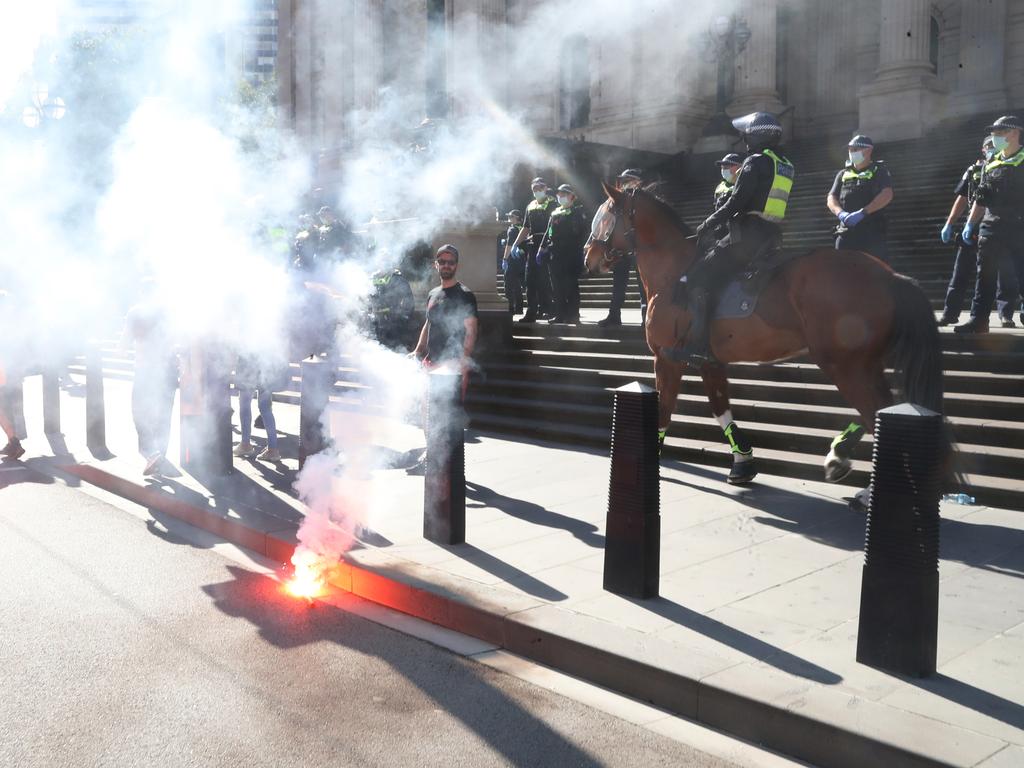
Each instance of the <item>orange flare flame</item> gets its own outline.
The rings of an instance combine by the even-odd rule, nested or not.
[[[295,568],[293,576],[285,584],[285,588],[292,596],[310,601],[324,592],[325,582],[322,572],[322,565],[316,556],[308,552],[296,552],[292,559]]]

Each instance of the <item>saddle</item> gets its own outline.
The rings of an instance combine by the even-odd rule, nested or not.
[[[750,316],[756,309],[761,292],[779,269],[804,253],[793,249],[777,248],[769,243],[757,252],[751,262],[749,269],[728,282],[718,293],[714,300],[710,319],[740,319]],[[679,283],[673,302],[686,307],[685,283]]]

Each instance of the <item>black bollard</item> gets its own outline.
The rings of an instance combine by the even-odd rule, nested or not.
[[[461,373],[437,369],[429,375],[426,433],[427,450],[424,483],[424,519],[423,534],[426,539],[439,544],[460,544],[465,542],[465,465],[464,442],[465,415],[461,403]]]
[[[330,396],[336,381],[336,369],[327,359],[317,356],[302,361],[300,365],[301,375],[300,396],[299,465],[300,469],[304,466],[306,459],[323,451],[328,446],[322,423],[322,417],[329,403]]]
[[[942,416],[918,405],[902,404],[878,412],[875,425],[872,478],[867,525],[856,660],[863,664],[909,676],[922,677],[934,674],[936,665],[938,606],[939,506],[942,477]]]
[[[230,362],[212,346],[196,346],[183,358],[180,380],[180,462],[182,467],[193,474],[228,475],[233,469],[230,391]]]
[[[86,430],[87,446],[93,453],[106,451],[105,424],[105,411],[102,346],[97,341],[90,341],[86,347],[85,360],[86,379],[85,388]]]
[[[658,431],[658,396],[656,391],[637,382],[616,389],[614,397],[611,454],[611,465],[604,562],[604,589],[623,596],[645,599],[659,595],[660,538],[660,477]]]
[[[45,435],[61,435],[60,398],[59,376],[56,369],[47,366],[42,372],[43,422]]]

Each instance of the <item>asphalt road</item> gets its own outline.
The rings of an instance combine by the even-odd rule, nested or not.
[[[0,468],[0,549],[4,584],[0,596],[0,766],[356,766],[724,766],[728,763],[563,697],[330,606],[309,607],[283,594],[275,581],[112,506],[29,471]]]

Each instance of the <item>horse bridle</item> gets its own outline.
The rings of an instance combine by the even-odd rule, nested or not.
[[[629,229],[623,235],[627,245],[626,249],[611,248],[611,242],[618,225],[618,218],[614,202],[608,212],[613,218],[614,222],[608,229],[608,234],[602,239],[598,240],[591,235],[591,241],[599,243],[604,246],[604,254],[601,265],[607,268],[619,259],[635,256],[637,249],[635,226],[636,204],[636,189],[629,189],[628,193],[630,200],[630,208],[628,213]]]

